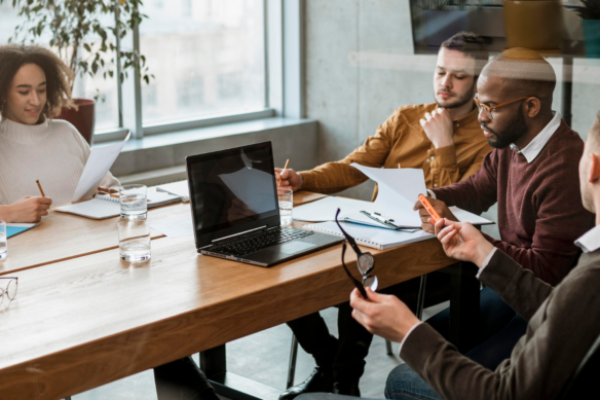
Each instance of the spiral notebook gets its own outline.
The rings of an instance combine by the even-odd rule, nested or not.
[[[401,230],[382,229],[377,227],[352,223],[340,222],[344,230],[353,237],[354,237],[358,244],[380,250],[384,250],[402,245],[413,243],[430,239],[435,237],[435,235],[421,230],[414,231],[408,230],[407,231]],[[304,225],[303,229],[342,237],[344,236],[335,222],[330,221],[321,223]]]
[[[96,195],[93,199],[86,201],[59,207],[54,210],[61,212],[73,214],[93,219],[103,219],[113,217],[120,215],[120,208],[119,199],[105,195]],[[160,192],[151,192],[147,192],[148,208],[161,206],[181,201],[180,197],[168,193]]]

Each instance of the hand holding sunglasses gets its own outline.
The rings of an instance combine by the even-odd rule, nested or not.
[[[335,221],[343,234],[346,240],[350,245],[358,257],[356,261],[359,271],[362,276],[362,283],[355,278],[350,272],[347,267],[344,260],[347,246],[345,241],[343,244],[342,251],[342,264],[345,271],[350,279],[359,291],[363,298],[368,299],[364,287],[369,287],[371,290],[376,291],[378,286],[378,280],[376,276],[369,273],[374,269],[374,256],[369,252],[362,252],[358,246],[354,238],[351,237],[342,227],[339,223],[338,218],[341,211],[338,207],[336,214]]]

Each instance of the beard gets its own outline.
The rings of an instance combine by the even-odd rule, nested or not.
[[[513,119],[505,130],[501,132],[497,132],[492,130],[483,123],[481,123],[481,127],[494,135],[488,138],[488,144],[494,148],[501,149],[505,148],[514,143],[520,138],[526,134],[528,129],[523,111],[520,108],[519,110]]]
[[[447,103],[441,102],[437,100],[434,92],[434,97],[439,107],[449,109],[458,108],[470,102],[472,102],[475,95],[476,79],[471,88],[467,92],[460,96],[459,96],[453,100],[451,100]],[[454,92],[445,91],[448,93],[455,94]]]

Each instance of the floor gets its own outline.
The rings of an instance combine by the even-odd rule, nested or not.
[[[290,347],[292,335],[286,325],[281,325],[232,342],[227,345],[227,356],[228,370],[237,374],[257,381],[264,384],[284,391],[286,384]],[[72,397],[73,400],[156,400],[152,370],[144,372],[125,378]],[[366,370],[360,384],[360,388],[364,398],[384,398],[383,393],[385,381],[389,372],[397,365],[402,363],[398,356],[386,356],[385,340],[377,336],[373,342],[367,360]],[[296,374],[296,383],[300,382],[314,369],[314,363],[311,357],[300,349],[298,355]],[[321,312],[329,327],[330,331],[337,335],[337,308],[330,308]],[[424,319],[447,307],[447,302],[424,310]],[[398,352],[398,344],[393,344],[394,352]]]

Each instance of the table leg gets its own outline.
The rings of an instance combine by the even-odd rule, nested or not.
[[[477,268],[474,264],[464,262],[456,264],[452,269],[451,281],[450,316],[450,341],[462,352],[465,348],[469,348],[472,343],[476,341],[480,332],[479,320],[480,298],[480,282],[476,279]]]
[[[281,392],[278,390],[227,371],[226,362],[226,345],[221,345],[200,353],[200,367],[206,375],[218,394],[233,400],[277,400]]]

